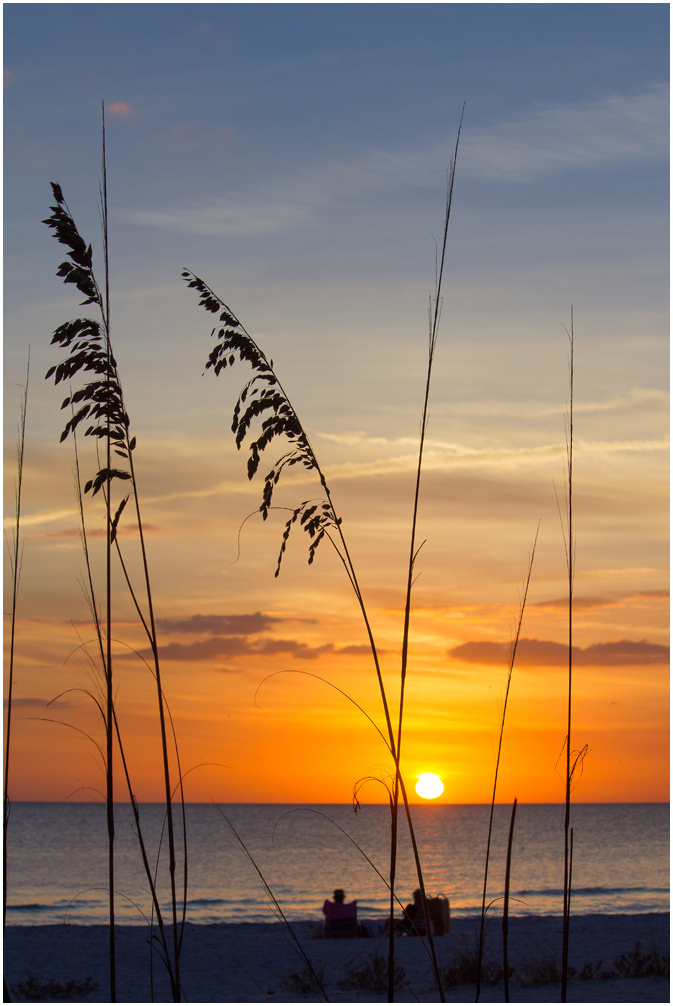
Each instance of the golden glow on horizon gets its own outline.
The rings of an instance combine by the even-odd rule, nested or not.
[[[444,785],[440,777],[434,773],[427,772],[419,774],[415,789],[417,794],[423,798],[428,800],[435,799],[441,795],[444,791]]]

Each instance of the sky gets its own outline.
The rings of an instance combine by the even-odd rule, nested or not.
[[[464,105],[419,514],[420,553],[414,590],[402,762],[410,791],[419,772],[437,772],[446,784],[441,803],[490,801],[508,659],[536,528],[539,534],[507,710],[498,801],[561,802],[567,690],[567,575],[562,525],[571,307],[575,340],[575,574],[573,747],[588,749],[572,798],[581,802],[668,800],[668,4],[26,4],[4,6],[5,240],[5,529],[11,541],[19,402],[30,350],[22,519],[23,554],[17,624],[10,794],[16,800],[98,800],[105,783],[96,747],[104,735],[91,694],[99,691],[73,482],[73,440],[60,443],[64,391],[43,376],[63,355],[49,340],[56,326],[83,313],[76,292],[54,275],[65,254],[43,224],[58,181],[101,276],[99,207],[101,102],[106,103],[112,339],[131,420],[165,683],[190,801],[349,803],[357,780],[391,771],[385,747],[361,708],[381,727],[381,703],[360,611],[338,558],[325,541],[309,567],[307,534],[293,530],[278,579],[273,577],[287,509],[260,520],[261,478],[247,481],[245,448],[237,452],[230,430],[232,408],[250,373],[246,363],[205,375],[212,320],[179,276],[184,266],[201,276],[233,310],[274,363],[326,474],[363,591],[391,697],[397,696],[414,476],[427,354],[427,320],[442,226],[448,165]],[[135,791],[140,801],[162,799],[154,682],[142,659],[147,643],[117,568],[113,594],[116,706]],[[291,510],[321,491],[307,471],[283,477],[274,502]],[[104,519],[97,497],[85,507],[97,589],[104,573]],[[120,523],[120,542],[135,584],[140,569],[132,519]],[[83,478],[98,470],[91,444],[78,439]],[[385,802],[384,787],[372,781],[361,792],[362,801]],[[262,476],[283,451],[277,440],[263,457]],[[11,580],[5,571],[6,627]]]

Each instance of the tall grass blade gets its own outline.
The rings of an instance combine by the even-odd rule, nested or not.
[[[17,478],[15,490],[15,523],[12,543],[8,542],[12,575],[12,594],[7,709],[5,725],[5,756],[3,789],[3,934],[6,926],[6,921],[8,878],[7,869],[9,815],[10,817],[9,778],[11,727],[17,611],[20,577],[22,549],[20,533],[21,529],[21,511],[26,424],[30,366],[30,352],[29,350],[26,372],[26,380],[21,394],[18,430],[17,453]],[[5,1001],[10,1001],[8,985],[4,981],[3,994]]]
[[[258,875],[271,901],[278,918],[283,923],[293,942],[296,949],[320,991],[326,1002],[330,1001],[319,976],[314,969],[290,923],[253,857],[232,823],[217,804],[215,805],[244,851]]]
[[[106,665],[107,700],[106,731],[107,744],[106,753],[106,787],[107,821],[109,841],[109,871],[110,967],[110,996],[112,1002],[116,1002],[116,972],[115,909],[114,847],[115,829],[114,823],[113,730],[114,700],[113,690],[112,643],[112,527],[110,503],[110,486],[112,467],[111,415],[109,408],[105,415],[106,429],[105,441],[106,451],[105,494],[106,514]],[[104,317],[107,336],[105,346],[107,363],[105,398],[111,400],[112,355],[110,337],[110,299],[109,276],[108,220],[106,159],[105,108],[102,104],[102,196],[101,200],[105,290],[104,299]]]
[[[570,844],[571,796],[572,778],[579,759],[571,766],[572,746],[573,625],[573,602],[575,555],[575,544],[573,520],[573,493],[574,401],[574,311],[571,306],[570,328],[567,332],[569,343],[569,407],[567,424],[567,523],[566,552],[568,583],[568,684],[566,752],[565,803],[564,828],[564,873],[561,1002],[567,1002],[570,907],[571,885],[571,848]]]
[[[509,965],[508,961],[509,899],[511,864],[512,850],[514,827],[517,805],[517,798],[515,798],[513,803],[508,840],[506,866],[504,895],[502,925],[503,941],[503,961],[505,1002],[509,1002]]]
[[[475,1001],[479,1001],[481,986],[481,974],[483,957],[487,888],[495,803],[507,708],[513,672],[532,572],[539,531],[540,523],[538,523],[530,558],[523,596],[520,606],[516,632],[511,651],[501,719],[489,819],[484,873],[477,966],[476,996]]]
[[[396,771],[391,830],[391,895],[394,890],[396,873],[398,814],[400,781],[400,765],[402,742],[405,690],[408,661],[411,603],[415,563],[418,553],[416,542],[418,513],[424,449],[428,423],[429,398],[432,372],[442,304],[442,287],[452,204],[456,165],[464,112],[463,106],[453,155],[450,163],[441,253],[429,328],[428,357],[413,507],[406,592],[401,660],[400,693],[397,732],[396,757]],[[426,929],[433,954],[433,965],[441,1002],[445,1001],[439,967],[435,957],[432,930],[428,914],[420,862],[416,858]],[[393,1002],[394,980],[394,904],[391,896],[388,983],[388,1000]],[[409,821],[415,858],[417,851],[409,806],[405,798],[405,807]]]

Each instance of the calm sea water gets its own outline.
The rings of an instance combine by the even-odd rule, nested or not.
[[[386,887],[361,852],[386,876],[387,872],[390,816],[387,806],[365,806],[356,816],[350,806],[334,805],[235,805],[220,808],[236,829],[289,919],[319,919],[322,902],[336,886],[345,888],[348,899],[357,898],[361,918],[381,918],[386,910]],[[22,925],[60,923],[88,924],[106,922],[107,842],[105,807],[97,804],[14,803],[10,814],[7,924]],[[669,805],[660,804],[575,805],[574,809],[573,911],[577,913],[643,913],[669,910]],[[256,871],[216,805],[187,805],[189,871],[187,918],[194,923],[275,921],[268,897]],[[481,805],[423,805],[413,811],[428,893],[448,895],[454,915],[470,915],[479,911],[489,808]],[[562,907],[563,861],[563,807],[559,805],[520,805],[517,812],[511,876],[511,914],[560,914]],[[151,906],[129,805],[116,807],[117,909],[119,923],[142,923]],[[497,806],[490,871],[489,900],[502,896],[510,807]],[[407,828],[402,832],[398,877],[398,895],[406,903],[417,885]],[[148,846],[156,860],[164,814],[161,805],[141,806],[141,821]],[[167,876],[165,848],[161,848],[160,876]]]

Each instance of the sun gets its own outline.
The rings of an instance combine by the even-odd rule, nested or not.
[[[440,796],[444,791],[444,785],[440,777],[434,773],[427,772],[419,774],[415,789],[418,795],[425,799],[431,800]]]

